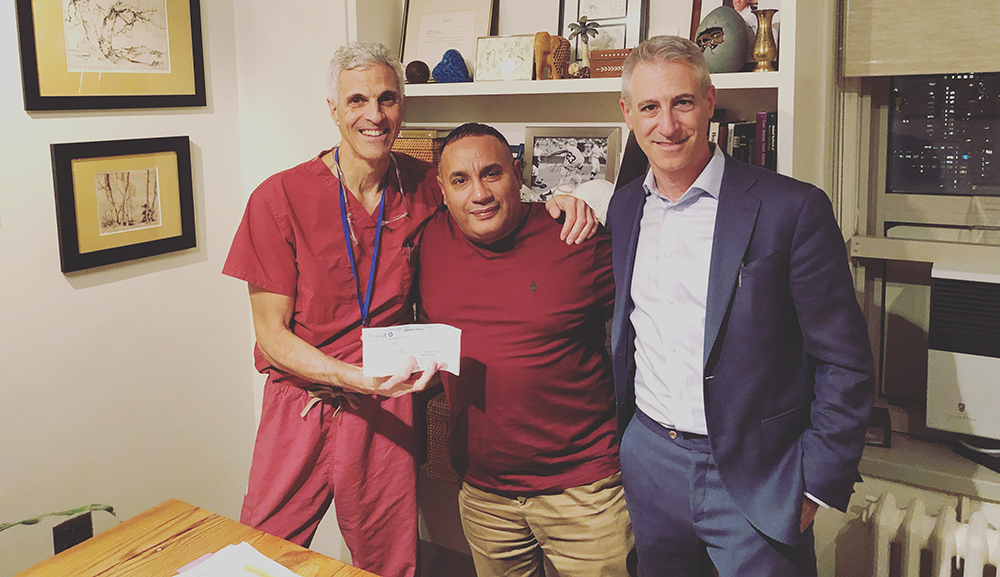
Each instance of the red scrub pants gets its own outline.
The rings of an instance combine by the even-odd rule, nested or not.
[[[407,395],[394,399],[359,395],[360,407],[354,408],[346,402],[326,400],[315,405],[303,416],[299,415],[310,400],[308,393],[297,387],[268,382],[265,386],[261,421],[258,429],[248,487],[241,514],[242,523],[308,547],[322,518],[333,501],[342,536],[351,552],[353,565],[384,577],[413,577],[416,573],[417,545],[416,470],[414,460],[415,439],[412,424],[412,397]]]

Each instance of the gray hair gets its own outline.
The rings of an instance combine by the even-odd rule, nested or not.
[[[335,103],[338,102],[340,73],[346,70],[367,69],[377,65],[384,65],[390,68],[396,75],[401,99],[405,82],[404,69],[400,61],[382,43],[359,41],[342,46],[336,51],[330,62],[328,70],[328,99]]]
[[[622,91],[621,96],[627,105],[631,107],[631,77],[635,67],[641,64],[661,64],[669,62],[681,62],[691,65],[698,74],[702,90],[703,96],[707,96],[711,83],[710,75],[702,51],[694,42],[682,37],[662,35],[652,37],[641,43],[634,49],[630,53],[623,62],[622,79]]]

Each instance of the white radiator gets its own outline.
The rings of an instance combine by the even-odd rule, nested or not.
[[[987,522],[986,518],[979,510],[973,513],[968,523],[958,523],[955,507],[945,506],[935,515],[928,514],[922,500],[915,499],[903,509],[898,508],[894,496],[884,492],[878,499],[869,504],[862,517],[871,532],[874,545],[874,577],[977,577],[997,575],[997,567],[1000,563],[1000,532]]]

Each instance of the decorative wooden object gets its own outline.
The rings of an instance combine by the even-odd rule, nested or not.
[[[595,50],[591,52],[591,77],[595,78],[622,77],[622,65],[624,60],[632,50],[630,49],[615,49],[613,50]]]
[[[535,36],[535,63],[537,80],[556,79],[563,79],[568,77],[567,71],[571,50],[569,41],[565,38],[545,32],[537,32]]]

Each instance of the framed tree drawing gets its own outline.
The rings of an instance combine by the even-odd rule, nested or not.
[[[200,9],[200,0],[16,0],[25,109],[29,111],[58,110],[149,108],[205,106],[206,99]]]
[[[588,41],[589,50],[608,50],[632,48],[646,39],[648,28],[648,16],[649,0],[560,0],[559,28],[561,36],[568,38],[571,32],[568,24],[579,21],[586,16],[588,21],[598,23],[598,35]],[[573,58],[577,60],[580,56],[579,44],[582,40],[579,36],[572,42]]]
[[[196,247],[196,239],[189,140],[187,136],[128,140],[55,144],[51,147],[62,272],[66,273]]]

